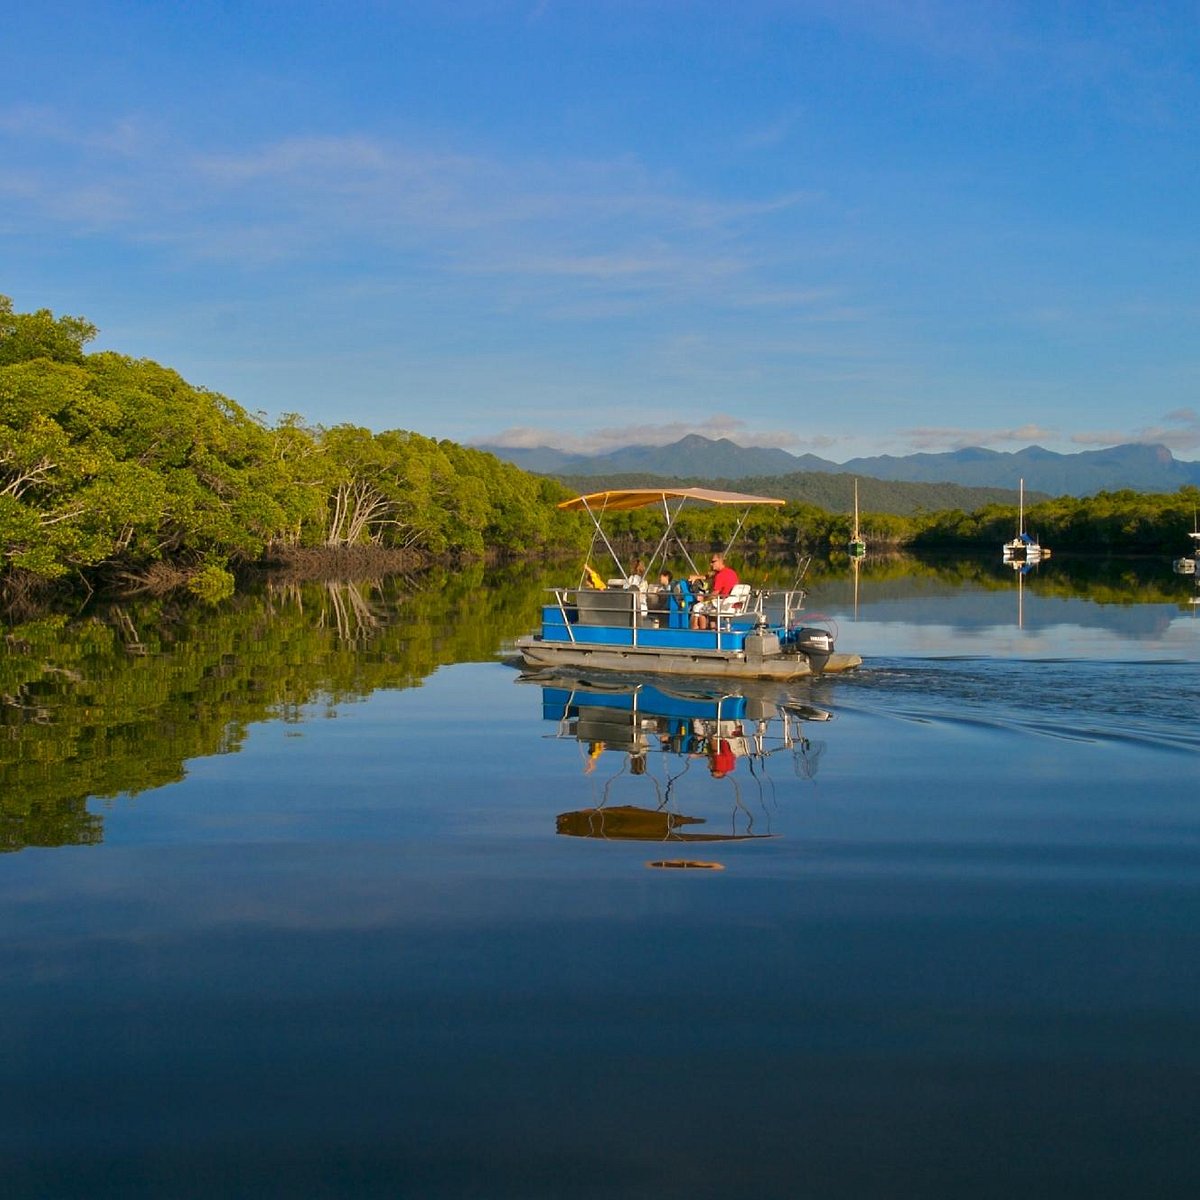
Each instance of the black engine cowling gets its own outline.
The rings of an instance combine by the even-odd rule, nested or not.
[[[795,631],[794,639],[797,649],[806,656],[813,671],[822,671],[834,650],[834,637],[828,630],[816,627],[801,627]]]

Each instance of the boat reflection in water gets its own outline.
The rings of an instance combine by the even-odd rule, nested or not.
[[[1024,629],[1024,587],[1025,577],[1031,574],[1037,564],[1032,561],[1018,561],[1005,558],[1005,564],[1011,567],[1016,574],[1018,599],[1017,612],[1017,628]]]
[[[751,841],[773,837],[770,822],[775,801],[773,776],[767,770],[768,760],[779,757],[800,777],[812,778],[824,744],[812,742],[803,732],[804,723],[830,720],[830,712],[786,698],[766,685],[760,694],[720,682],[709,689],[697,682],[654,682],[605,676],[586,678],[536,672],[521,679],[542,685],[543,718],[555,724],[555,737],[578,745],[583,772],[601,786],[596,805],[557,815],[557,833],[564,836],[681,845]],[[718,801],[722,815],[717,819],[684,813],[679,804],[685,799],[690,809]],[[651,862],[650,866],[721,868],[717,863],[675,859]],[[638,803],[622,803],[632,790]]]

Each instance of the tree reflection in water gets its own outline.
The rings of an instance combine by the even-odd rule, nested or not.
[[[305,709],[319,702],[329,710],[379,689],[414,687],[443,664],[494,659],[498,644],[532,626],[541,598],[541,579],[529,570],[485,571],[477,566],[454,573],[435,571],[416,581],[394,577],[371,582],[286,583],[239,596],[216,607],[144,599],[96,609],[81,620],[54,614],[9,628],[0,646],[0,849],[94,844],[103,840],[103,816],[87,811],[87,799],[132,795],[182,779],[188,759],[239,751],[251,723],[269,720],[299,721]]]

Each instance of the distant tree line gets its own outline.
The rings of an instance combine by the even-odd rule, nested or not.
[[[1143,555],[1153,553],[1182,555],[1190,549],[1188,534],[1193,528],[1200,502],[1200,488],[1188,484],[1173,493],[1143,493],[1125,489],[1100,493],[1084,498],[1064,496],[1040,502],[1025,509],[1025,528],[1045,546],[1065,552]],[[1017,513],[1013,506],[991,504],[973,512],[953,510],[927,515],[919,520],[908,543],[915,547],[989,546],[1012,537],[1016,529]]]
[[[1123,555],[1188,553],[1196,510],[1200,507],[1200,489],[1188,484],[1174,493],[1150,494],[1126,490],[1104,492],[1085,498],[1065,496],[1025,507],[1025,527],[1046,546],[1058,552]],[[970,512],[956,509],[906,516],[885,512],[860,511],[860,530],[871,549],[995,549],[1015,535],[1018,522],[1017,505],[992,503]],[[738,539],[760,549],[802,550],[812,554],[847,547],[853,519],[846,513],[832,512],[808,503],[793,501],[780,508],[751,508]],[[685,510],[678,527],[684,539],[715,546],[725,545],[732,536],[741,513],[730,508]],[[655,544],[662,518],[649,508],[613,516],[612,528],[627,543],[642,548]]]

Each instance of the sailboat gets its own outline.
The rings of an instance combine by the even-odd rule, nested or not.
[[[862,558],[866,552],[866,544],[860,533],[859,520],[858,485],[856,478],[854,484],[854,501],[852,534],[848,546],[848,551],[851,558]]]
[[[1024,526],[1024,481],[1022,477],[1019,486],[1019,511],[1017,532],[1015,538],[1003,544],[1003,560],[1007,563],[1015,565],[1037,563],[1049,555],[1049,551],[1044,551],[1035,538],[1027,533]]]
[[[1194,510],[1194,529],[1189,535],[1192,539],[1193,554],[1189,557],[1183,557],[1174,561],[1173,567],[1176,573],[1180,574],[1193,575],[1200,573],[1200,526],[1197,522],[1196,510]]]

